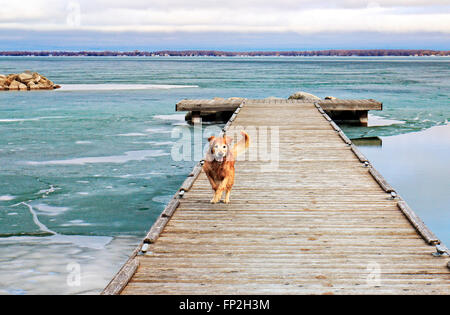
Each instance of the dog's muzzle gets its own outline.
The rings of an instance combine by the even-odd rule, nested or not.
[[[215,159],[216,161],[221,163],[222,161],[223,163],[224,155],[225,154],[219,153],[215,155]]]

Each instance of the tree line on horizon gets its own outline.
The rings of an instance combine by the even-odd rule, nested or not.
[[[227,51],[205,50],[181,50],[183,51],[168,50],[156,51],[152,52],[135,50],[126,52],[114,51],[26,51],[0,51],[0,56],[181,56],[225,56],[229,57],[238,56],[450,56],[450,51],[415,49],[372,49],[356,50],[325,50],[303,51],[259,51],[239,52]]]

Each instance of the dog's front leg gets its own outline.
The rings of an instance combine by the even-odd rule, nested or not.
[[[227,204],[231,203],[230,202],[230,199],[231,189],[227,188],[226,193],[226,194],[224,202]]]
[[[216,191],[215,192],[213,199],[210,202],[214,204],[219,202],[226,187],[227,186],[228,178],[225,178],[218,186]]]
[[[218,186],[215,181],[214,178],[212,178],[207,172],[206,174],[208,179],[210,183],[213,190],[216,191],[218,187]]]

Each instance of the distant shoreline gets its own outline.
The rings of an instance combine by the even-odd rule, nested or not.
[[[239,52],[227,51],[205,50],[184,50],[180,51],[174,50],[167,50],[150,52],[148,51],[91,51],[0,51],[0,56],[76,56],[80,57],[85,56],[108,56],[112,57],[121,56],[152,57],[164,56],[185,57],[277,57],[319,56],[348,57],[378,57],[399,56],[403,57],[426,56],[450,56],[450,50],[432,50],[418,49],[414,50],[396,49],[370,49],[366,50],[328,50],[306,51],[257,51]]]

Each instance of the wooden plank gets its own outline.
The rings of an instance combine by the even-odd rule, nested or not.
[[[416,229],[428,244],[434,245],[435,244],[440,244],[439,240],[436,236],[425,224],[415,213],[407,204],[405,201],[401,200],[402,201],[398,201],[398,206],[399,208],[407,218],[410,222]]]
[[[203,99],[201,100],[182,100],[176,104],[176,111],[234,111],[245,101],[239,100],[207,100]],[[382,103],[374,100],[323,100],[318,102],[318,103],[324,111],[328,111],[332,110],[339,111],[372,110],[382,110]],[[246,102],[249,103],[259,103],[264,104],[271,103],[276,104],[281,103],[289,104],[309,103],[307,102],[297,102],[282,100],[260,100],[262,101],[255,100]]]
[[[127,262],[115,276],[111,281],[101,293],[101,295],[116,295],[120,294],[125,287],[133,276],[139,266],[139,260],[135,257]]]
[[[177,198],[173,198],[165,208],[162,213],[162,217],[168,217],[168,218],[172,217],[173,214],[180,204],[180,200]]]
[[[149,243],[149,244],[153,243],[158,239],[164,228],[170,219],[170,217],[164,216],[161,215],[155,222],[145,238],[144,239],[144,243]]]
[[[374,180],[375,179],[385,192],[389,193],[391,192],[395,192],[395,190],[387,182],[384,178],[375,168],[371,167],[369,169],[370,174],[373,176]]]
[[[322,107],[322,109],[326,111],[351,111],[372,110],[382,110],[382,103],[374,100],[324,100],[317,103]]]
[[[350,139],[346,136],[342,130],[341,129],[338,133],[339,135],[346,144],[351,145],[352,143]]]
[[[227,99],[221,100],[206,100],[182,100],[176,104],[176,111],[232,111],[236,110],[243,101],[244,100],[225,100]]]
[[[200,174],[202,170],[202,163],[200,162],[198,163],[197,163],[191,172],[188,176],[191,177],[197,178]]]
[[[335,131],[340,132],[341,130],[341,129],[334,121],[330,121],[330,124]]]
[[[369,162],[368,160],[360,151],[354,144],[351,144],[351,149],[353,152],[362,163]]]

